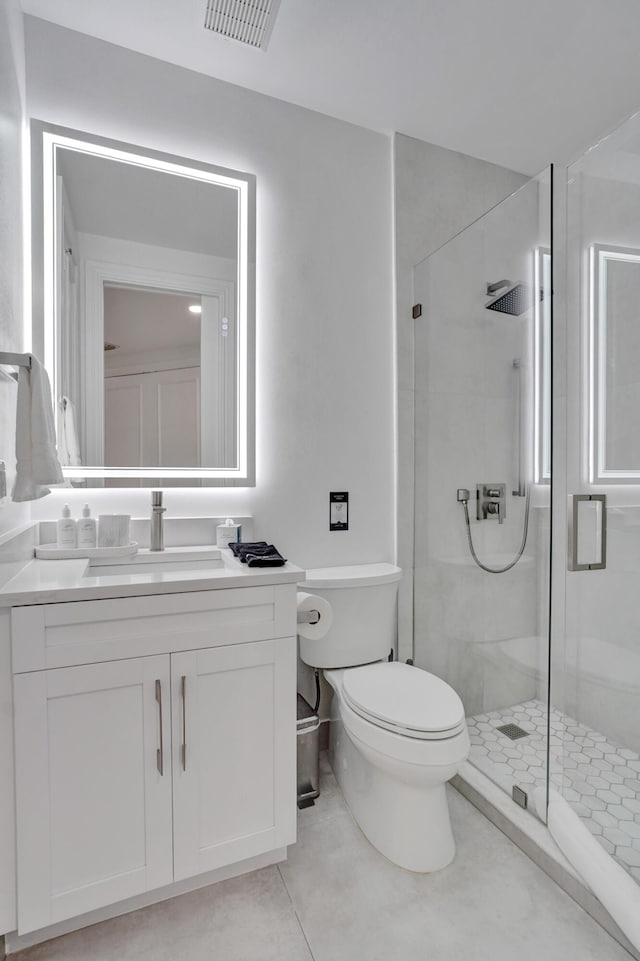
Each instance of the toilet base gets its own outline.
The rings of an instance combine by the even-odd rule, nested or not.
[[[425,769],[416,765],[403,765],[400,773],[393,759],[384,757],[360,742],[355,745],[341,718],[331,722],[330,751],[331,765],[346,802],[355,820],[374,848],[395,864],[412,872],[429,873],[445,868],[455,857],[455,844],[451,828],[445,785],[447,779],[456,772],[449,767]]]

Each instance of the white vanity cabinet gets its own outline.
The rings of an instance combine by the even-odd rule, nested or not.
[[[172,882],[172,825],[170,711],[166,703],[161,728],[155,695],[156,685],[169,695],[169,656],[162,655],[24,674],[14,678],[14,700],[17,767],[18,889],[19,932],[29,931]],[[156,753],[162,742],[164,771],[159,772]]]
[[[182,880],[283,848],[295,841],[295,585],[281,585],[24,607],[11,612],[14,674],[19,934],[31,931]]]
[[[279,749],[281,742],[289,743],[296,724],[291,711],[291,692],[295,692],[295,680],[291,680],[292,649],[288,638],[170,655],[172,664],[174,875],[177,881],[283,846],[279,812],[291,813],[291,800],[295,804],[295,786],[292,792],[290,752]]]

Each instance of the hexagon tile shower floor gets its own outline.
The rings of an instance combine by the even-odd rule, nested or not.
[[[640,756],[631,750],[620,748],[600,734],[559,711],[552,710],[550,721],[550,765],[551,783],[565,798],[602,845],[636,880],[640,883]],[[514,784],[529,792],[536,786],[544,786],[546,775],[546,743],[547,723],[546,706],[543,701],[532,699],[521,704],[468,718],[468,725],[472,746],[470,759],[474,765],[510,794]],[[498,729],[506,725],[516,725],[529,735],[513,741]]]

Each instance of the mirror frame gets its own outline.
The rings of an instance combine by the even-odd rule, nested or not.
[[[617,483],[626,484],[640,484],[640,471],[629,469],[613,469],[607,467],[606,457],[607,401],[607,324],[607,269],[609,261],[621,261],[635,263],[640,267],[640,249],[613,245],[592,244],[589,249],[589,277],[590,281],[588,345],[589,359],[588,450],[590,482],[597,485]]]
[[[113,478],[184,479],[184,486],[190,486],[189,481],[199,481],[206,486],[255,486],[255,310],[256,244],[256,179],[254,175],[47,123],[35,119],[31,123],[31,164],[32,284],[33,350],[43,361],[50,378],[55,406],[58,395],[60,356],[57,278],[58,273],[56,233],[58,229],[55,201],[56,193],[56,153],[58,149],[74,149],[103,158],[107,158],[235,189],[238,195],[238,244],[236,290],[236,313],[237,321],[236,380],[238,387],[236,419],[236,466],[221,468],[125,468],[98,466],[62,467],[65,478]],[[83,353],[83,362],[86,370],[89,358]]]

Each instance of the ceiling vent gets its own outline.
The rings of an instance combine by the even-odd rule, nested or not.
[[[220,35],[262,50],[266,49],[280,4],[280,0],[207,0],[204,24],[205,28]]]

